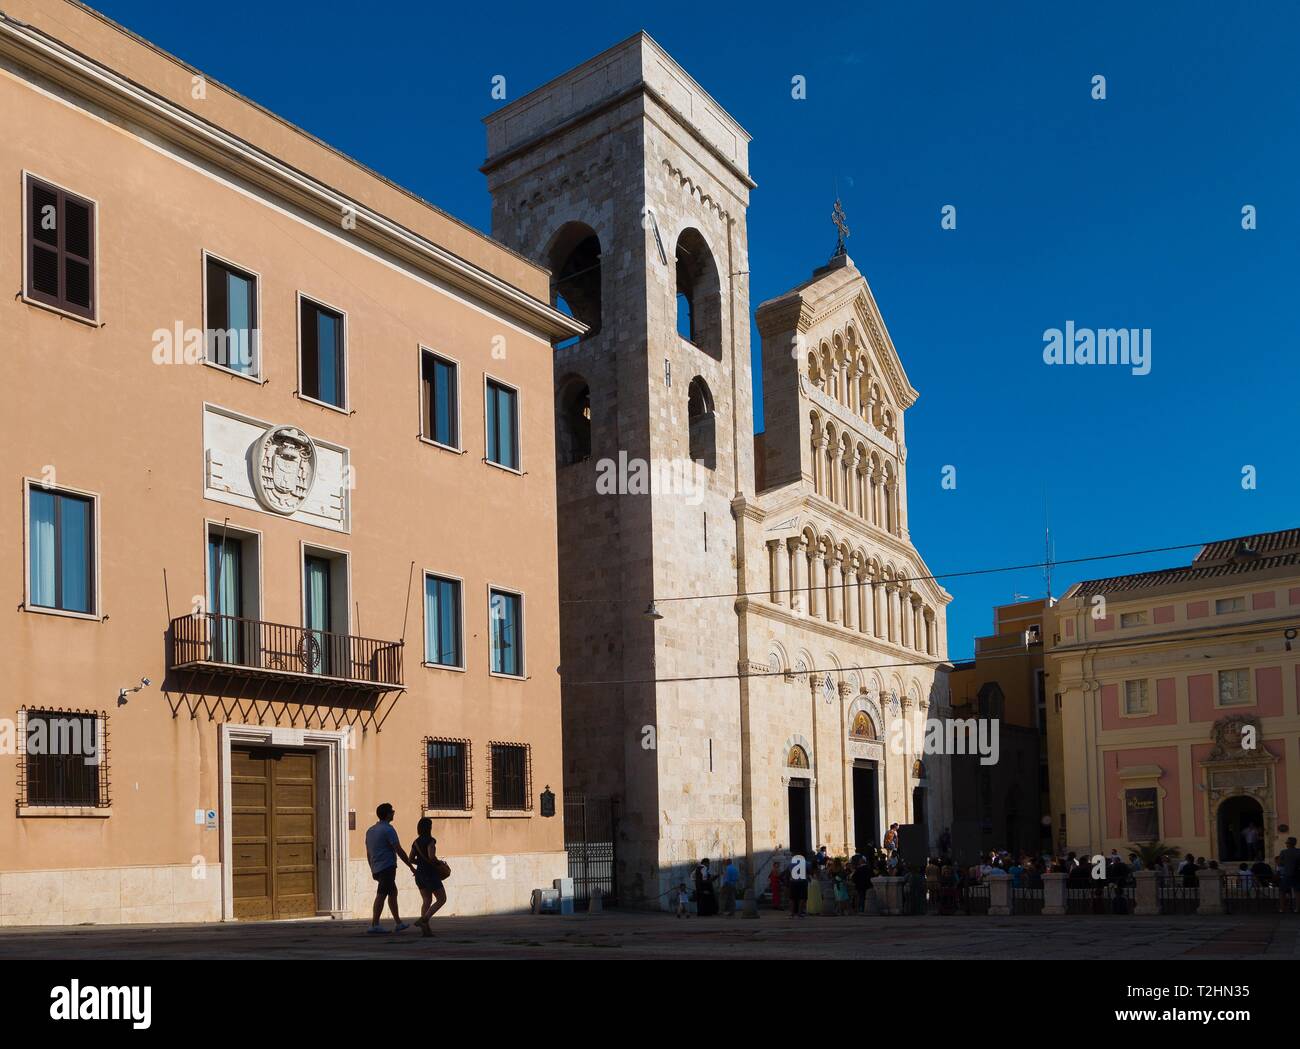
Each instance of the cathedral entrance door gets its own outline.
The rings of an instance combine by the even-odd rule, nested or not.
[[[854,764],[853,771],[853,801],[854,845],[857,852],[870,855],[872,850],[880,841],[878,822],[878,796],[877,771],[874,763]]]
[[[789,783],[788,796],[789,818],[789,846],[792,855],[811,856],[811,801],[809,780],[800,778],[792,778]]]

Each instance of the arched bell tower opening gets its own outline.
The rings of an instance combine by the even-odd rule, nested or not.
[[[716,360],[722,360],[721,289],[718,268],[702,234],[693,227],[682,232],[677,241],[675,267],[677,314],[677,331],[680,336]]]
[[[556,233],[546,254],[546,263],[552,272],[551,285],[552,304],[588,326],[587,334],[558,342],[555,348],[560,349],[597,336],[601,330],[603,314],[602,303],[601,246],[597,234],[583,222],[568,222]]]
[[[561,383],[557,397],[556,440],[557,465],[561,467],[587,461],[592,455],[592,426],[590,389],[586,381],[579,376],[573,376]]]

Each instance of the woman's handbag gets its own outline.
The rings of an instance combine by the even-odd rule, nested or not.
[[[438,859],[435,864],[435,872],[440,880],[444,881],[450,878],[451,872],[451,868],[445,861]]]

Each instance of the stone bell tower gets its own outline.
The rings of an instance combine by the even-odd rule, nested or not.
[[[642,31],[487,117],[488,157],[483,167],[493,199],[492,236],[552,270],[552,299],[590,326],[589,334],[554,353],[565,780],[569,787],[617,798],[620,819],[616,847],[619,895],[626,901],[652,900],[683,878],[692,859],[745,853],[736,598],[743,586],[732,500],[753,493],[753,412],[749,341],[746,211],[751,182],[747,168],[748,135],[653,39]]]

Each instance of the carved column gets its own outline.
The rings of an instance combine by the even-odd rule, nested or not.
[[[787,545],[792,564],[793,572],[791,595],[791,608],[798,613],[804,613],[809,608],[807,538],[801,535],[787,539]]]
[[[823,448],[826,442],[825,432],[819,431],[812,436],[812,451],[813,457],[812,470],[814,491],[819,494],[824,492],[825,481],[823,476],[824,470],[824,461]]]
[[[910,623],[911,612],[910,597],[910,592],[905,586],[899,590],[899,629],[898,642],[903,647],[910,647],[910,636],[911,632]]]
[[[870,603],[872,591],[868,566],[863,566],[859,572],[859,582],[857,595],[858,601],[858,628],[860,632],[867,633],[871,632],[870,611]]]
[[[872,622],[874,635],[878,638],[884,638],[886,626],[885,617],[882,613],[884,583],[878,579],[872,581]]]
[[[843,612],[844,610],[844,624],[846,628],[851,630],[856,629],[856,622],[858,603],[859,575],[856,565],[850,564],[847,568],[845,574]]]
[[[782,540],[769,540],[766,545],[769,553],[769,600],[775,604],[780,604],[783,596],[783,588],[780,581],[781,569],[781,563],[785,556]]]
[[[832,552],[827,558],[826,562],[827,570],[827,622],[838,624],[842,617],[843,578],[842,569],[842,560],[838,554]]]
[[[824,615],[823,611],[826,593],[826,560],[819,549],[812,552],[812,572],[811,588],[809,592],[809,616],[820,617]]]
[[[892,582],[887,582],[885,598],[887,618],[885,637],[891,642],[895,642],[897,638],[896,626],[897,622],[896,609],[897,605],[898,587]]]

